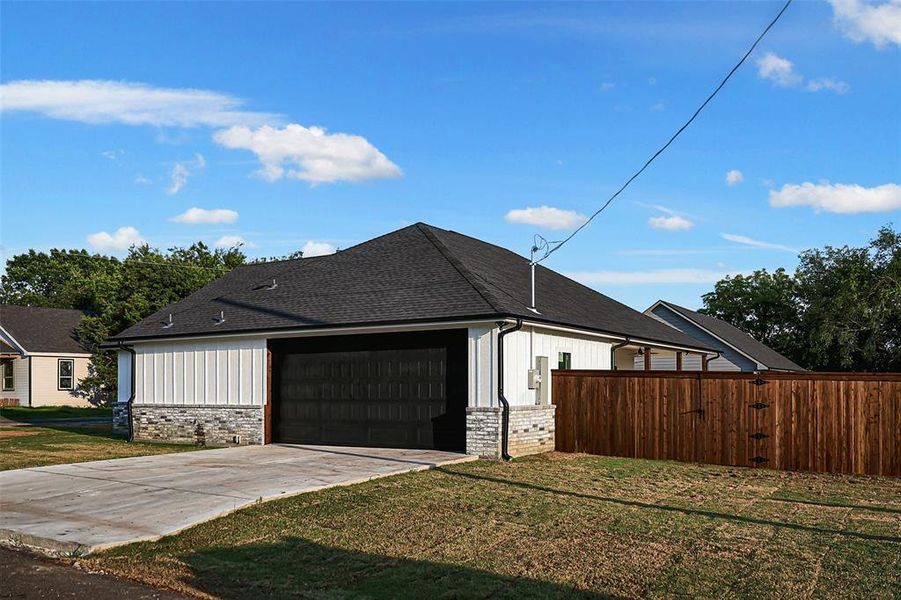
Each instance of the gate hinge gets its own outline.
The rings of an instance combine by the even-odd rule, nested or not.
[[[752,434],[751,433],[750,437],[756,440],[761,440],[769,437],[769,435],[765,433],[761,432],[757,432]]]
[[[756,402],[752,404],[749,407],[757,410],[767,408],[769,407],[769,404],[762,402]]]
[[[768,462],[768,459],[764,457],[760,456],[755,456],[750,459],[752,463],[759,464],[764,462]]]

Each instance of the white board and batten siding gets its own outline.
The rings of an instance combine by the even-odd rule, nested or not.
[[[525,326],[520,330],[504,336],[505,394],[509,404],[523,406],[536,404],[538,391],[528,388],[528,370],[536,367],[536,357],[543,356],[548,357],[551,369],[557,369],[559,353],[565,352],[571,355],[571,369],[598,369],[607,370],[611,368],[611,343],[592,336],[561,332],[536,326]],[[497,328],[469,328],[469,385],[471,406],[497,406]],[[551,389],[550,403],[554,402]]]
[[[263,406],[266,394],[266,338],[249,338],[236,340],[214,340],[135,344],[135,404],[213,406]],[[127,401],[130,388],[130,357],[127,352],[119,351],[119,402]]]

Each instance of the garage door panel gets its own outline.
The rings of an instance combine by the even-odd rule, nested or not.
[[[275,364],[273,386],[275,407],[273,413],[275,437],[279,442],[436,448],[462,451],[465,444],[466,369],[466,330],[438,332],[321,338],[272,343]]]

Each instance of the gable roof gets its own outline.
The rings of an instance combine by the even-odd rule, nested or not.
[[[659,305],[663,305],[678,315],[705,330],[739,352],[769,369],[793,371],[804,371],[805,369],[743,331],[723,320],[685,308],[660,299],[645,312],[651,312]]]
[[[82,311],[74,310],[14,305],[0,305],[0,326],[8,334],[27,352],[55,352],[73,354],[89,353],[78,341],[75,335],[75,329],[84,315]]]
[[[529,260],[503,248],[461,234],[422,223],[418,223],[327,256],[241,266],[182,301],[161,310],[111,339],[128,340],[271,330],[510,317],[515,317],[708,351],[707,347],[678,331],[551,270],[539,265],[536,274],[537,302],[540,315],[529,310],[530,294]],[[172,327],[162,328],[170,313],[174,316]],[[216,324],[221,310],[226,321]],[[276,287],[267,290],[275,279]]]

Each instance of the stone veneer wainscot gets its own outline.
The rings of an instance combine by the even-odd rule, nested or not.
[[[141,440],[176,442],[215,446],[259,444],[263,444],[264,415],[262,407],[164,405],[144,405],[134,404],[133,409],[134,439]]]
[[[532,405],[528,406],[510,406],[508,450],[512,457],[551,451],[555,449],[555,405]],[[468,407],[466,411],[466,453],[496,459],[501,457],[501,433],[502,409],[498,407]]]

